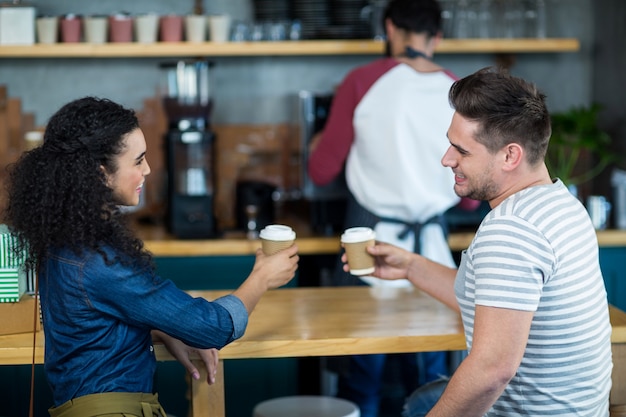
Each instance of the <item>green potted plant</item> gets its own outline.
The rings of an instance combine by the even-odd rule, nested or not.
[[[551,176],[560,178],[570,189],[589,181],[598,175],[608,166],[617,161],[617,156],[610,151],[611,137],[597,125],[598,114],[601,108],[599,104],[588,106],[575,107],[565,112],[553,113],[551,117],[552,127],[552,133],[546,157],[546,163]]]

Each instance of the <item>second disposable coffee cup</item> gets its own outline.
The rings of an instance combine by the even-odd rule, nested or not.
[[[269,225],[260,231],[259,236],[261,240],[263,252],[267,255],[271,255],[276,253],[293,245],[297,234],[288,226],[282,225]]]
[[[375,262],[373,257],[367,252],[366,248],[375,245],[375,233],[371,228],[365,227],[353,227],[345,230],[341,237],[341,241],[344,247],[348,261],[351,275],[365,275],[373,273],[375,269]]]

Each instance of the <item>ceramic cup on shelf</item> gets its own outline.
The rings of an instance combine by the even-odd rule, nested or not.
[[[185,16],[185,39],[189,42],[195,42],[197,43],[206,41],[206,16],[194,14]]]
[[[82,35],[82,20],[80,16],[75,14],[68,14],[63,16],[60,20],[60,29],[61,38],[62,42],[67,43],[76,43],[81,41]]]
[[[209,40],[212,42],[225,42],[229,40],[231,20],[230,16],[226,15],[211,15],[207,18],[209,29]]]
[[[106,16],[87,16],[84,20],[85,41],[89,43],[98,44],[102,44],[107,42],[108,20]]]
[[[126,14],[117,14],[109,16],[109,38],[111,42],[118,43],[123,43],[132,42],[133,38],[133,19],[130,15]]]
[[[160,17],[160,37],[161,41],[166,42],[181,42],[183,38],[183,17],[178,15],[166,15]]]
[[[52,44],[58,41],[59,21],[58,17],[54,16],[41,16],[36,19],[36,27],[37,39],[39,43],[46,44]]]
[[[135,37],[136,41],[140,43],[154,43],[158,40],[159,17],[156,13],[148,13],[136,16],[134,21]]]

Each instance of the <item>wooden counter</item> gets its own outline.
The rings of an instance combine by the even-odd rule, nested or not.
[[[227,235],[223,238],[199,240],[183,240],[175,238],[165,232],[162,227],[139,227],[138,232],[145,243],[147,249],[151,251],[155,256],[218,256],[241,255],[253,255],[261,243],[257,240],[248,240],[242,235]],[[341,248],[338,236],[326,237],[312,235],[306,231],[297,230],[297,244],[301,255],[331,254],[340,252]],[[626,230],[606,230],[597,232],[598,239],[600,247],[613,247],[626,246]],[[474,235],[473,231],[464,233],[452,233],[449,237],[450,248],[454,251],[466,250]]]
[[[225,416],[223,361],[237,359],[328,356],[358,354],[411,352],[438,350],[464,350],[465,342],[460,315],[419,291],[402,289],[390,291],[360,286],[362,287],[288,288],[269,291],[262,298],[250,319],[245,336],[221,349],[217,384],[210,386],[205,383],[206,375],[204,365],[196,364],[202,375],[198,381],[192,379],[191,415],[195,417],[208,416],[221,417]],[[611,395],[611,404],[626,404],[626,313],[611,306],[610,311],[614,368]],[[34,357],[35,363],[42,364],[44,357],[44,334],[39,331],[33,351],[33,335],[29,333],[0,336],[0,365],[30,364]],[[191,295],[212,300],[227,293],[223,291],[191,291]],[[157,359],[163,361],[174,360],[161,344],[154,347]]]

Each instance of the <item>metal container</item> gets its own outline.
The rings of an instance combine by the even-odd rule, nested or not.
[[[322,186],[316,185],[308,175],[308,160],[310,156],[309,145],[314,136],[324,128],[329,114],[334,94],[320,94],[309,91],[300,91],[297,97],[297,106],[299,130],[301,153],[301,186],[302,196],[309,204],[311,227],[315,232],[325,235],[334,235],[341,231],[343,227],[349,193],[345,178],[345,172],[342,171],[340,175],[330,183]]]
[[[163,79],[164,106],[171,127],[186,131],[190,126],[201,129],[207,129],[210,123],[210,115],[212,108],[212,100],[213,88],[210,69],[213,65],[212,61],[200,60],[186,61],[182,60],[172,63],[163,63],[160,67],[164,70]]]
[[[611,182],[613,188],[613,192],[615,228],[620,229],[626,229],[626,171],[618,169],[614,169],[612,173]]]

